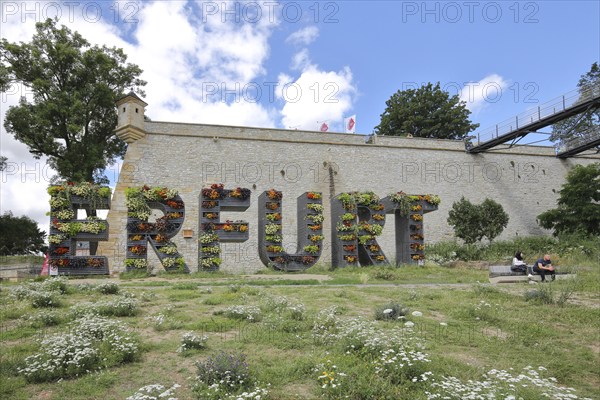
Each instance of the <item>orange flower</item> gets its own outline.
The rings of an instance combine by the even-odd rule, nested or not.
[[[271,210],[275,210],[279,208],[279,203],[277,202],[267,202],[266,204],[266,208]]]
[[[275,190],[275,189],[271,189],[267,191],[267,195],[269,199],[274,200],[278,200],[282,199],[282,192],[278,191]]]

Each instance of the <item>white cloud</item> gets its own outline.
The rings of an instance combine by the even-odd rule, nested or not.
[[[252,25],[223,22],[219,14],[205,16],[202,22],[189,15],[185,2],[154,2],[144,6],[139,15],[140,22],[134,34],[139,44],[132,52],[132,60],[144,68],[143,78],[148,81],[146,102],[150,103],[147,112],[153,120],[161,120],[231,125],[276,126],[271,111],[256,103],[259,95],[267,95],[267,87],[253,80],[265,73],[263,65],[269,54],[268,40],[275,23],[262,22]],[[252,90],[257,86],[264,92],[258,95]]]
[[[310,58],[309,54],[308,49],[305,48],[295,54],[292,60],[291,69],[294,70],[302,70],[310,66]]]
[[[240,24],[233,21],[222,22],[218,13],[201,22],[190,10],[191,2],[135,2],[137,8],[131,22],[117,27],[111,23],[113,15],[98,21],[81,18],[83,3],[70,11],[64,4],[59,22],[78,32],[92,43],[123,48],[129,62],[137,64],[145,71],[141,77],[148,82],[146,89],[149,115],[151,119],[215,124],[275,127],[277,113],[256,103],[257,94],[252,91],[253,80],[265,73],[263,64],[269,55],[268,38],[279,22],[265,19],[253,24]],[[28,215],[37,221],[41,229],[48,230],[48,217],[44,215],[49,210],[47,189],[49,178],[55,173],[46,166],[46,159],[35,160],[22,143],[18,142],[2,128],[0,133],[1,155],[8,157],[8,167],[1,177],[0,212],[12,210],[15,215]],[[35,31],[35,22],[44,21],[51,10],[46,8],[39,2],[20,3],[14,13],[2,11],[2,36],[11,42],[30,41]],[[0,116],[4,121],[4,115],[9,106],[17,104],[22,91],[15,90],[3,94]],[[250,88],[231,100],[223,92],[237,89]],[[216,92],[203,93],[203,89],[212,89],[215,84],[220,89]],[[28,14],[23,22],[23,10],[34,10],[38,11]],[[134,39],[130,42],[123,39],[126,32]],[[262,86],[263,95],[267,95],[267,87]],[[114,176],[114,170],[109,169],[107,173]],[[121,20],[127,15],[121,13]]]
[[[316,120],[340,122],[351,108],[355,90],[350,69],[346,67],[338,71],[324,71],[312,64],[307,49],[301,50],[295,55],[291,67],[300,75],[295,77],[279,74],[279,87],[264,83],[265,64],[270,55],[269,39],[280,22],[267,17],[253,23],[246,21],[237,22],[218,13],[211,15],[200,15],[195,11],[203,6],[201,2],[183,1],[154,1],[130,3],[138,8],[124,10],[119,14],[120,24],[114,25],[115,14],[110,7],[103,7],[103,20],[82,19],[82,9],[90,3],[55,3],[62,7],[59,22],[78,32],[93,44],[115,46],[124,50],[129,62],[139,65],[144,71],[141,78],[147,81],[145,101],[149,104],[146,114],[154,120],[262,127],[291,126],[303,129],[316,129]],[[0,149],[2,155],[8,157],[9,167],[1,176],[0,211],[12,210],[15,215],[28,215],[38,222],[41,229],[48,231],[48,196],[46,192],[50,177],[55,173],[46,166],[46,159],[35,160],[22,143],[18,142],[2,127],[0,131]],[[39,12],[30,14],[22,22],[23,12],[2,14],[2,37],[12,42],[29,42],[35,31],[35,22],[43,21],[47,16],[42,2],[14,2],[19,7],[30,10],[39,7]],[[286,41],[296,45],[308,45],[318,37],[319,31],[315,26],[300,29],[289,36]],[[3,122],[6,108],[17,103],[22,91],[3,94],[0,113]],[[106,172],[111,179],[115,179],[117,166],[111,166]],[[302,92],[292,98],[294,88],[299,88]],[[133,15],[124,11],[136,11]],[[130,22],[122,23],[128,17]]]
[[[357,92],[353,82],[353,77],[350,68],[346,66],[339,71],[326,71],[319,69],[318,65],[312,62],[307,47],[294,54],[291,63],[291,70],[301,72],[296,79],[286,74],[281,73],[278,78],[278,83],[276,93],[277,98],[283,101],[284,105],[281,111],[281,123],[286,129],[318,130],[323,121],[329,124],[329,131],[343,132],[343,118],[350,113],[354,98]],[[285,41],[306,45],[313,41],[318,35],[318,28],[310,26],[290,34]]]
[[[339,71],[322,71],[315,65],[309,65],[304,69],[299,77],[295,80],[284,74],[280,75],[278,87],[282,89],[277,94],[285,103],[281,112],[283,126],[289,128],[311,130],[317,130],[318,122],[329,121],[330,131],[342,131],[343,117],[350,112],[356,91],[352,81],[353,77],[349,67],[345,67]]]
[[[25,144],[17,141],[4,129],[3,124],[6,112],[10,106],[17,105],[20,94],[28,94],[23,88],[16,88],[2,94],[0,118],[2,122],[2,128],[0,132],[0,154],[8,158],[6,169],[0,173],[0,214],[10,210],[16,216],[26,215],[36,221],[41,229],[48,232],[49,218],[45,215],[49,208],[48,202],[49,196],[46,191],[50,178],[56,173],[46,165],[46,158],[36,159],[29,152]]]
[[[500,98],[508,85],[508,81],[498,74],[491,74],[476,82],[467,82],[460,93],[459,99],[466,102],[466,106],[472,113],[476,114],[485,108],[490,104],[497,102]]]
[[[286,42],[295,44],[300,45],[307,45],[313,42],[318,37],[319,33],[319,29],[315,26],[308,26],[295,32],[291,34],[286,38]]]

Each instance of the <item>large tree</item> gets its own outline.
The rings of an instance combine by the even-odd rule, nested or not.
[[[592,136],[597,137],[600,133],[600,108],[592,108],[583,113],[563,120],[553,125],[552,132],[550,139],[560,145],[569,145],[574,140],[585,140],[586,137]],[[592,64],[589,72],[581,76],[577,86],[580,97],[588,97],[594,90],[597,94],[600,89],[600,67],[597,62]]]
[[[409,89],[396,92],[386,103],[386,108],[381,118],[380,124],[375,127],[376,134],[394,136],[404,136],[411,135],[417,137],[449,139],[461,139],[480,125],[472,124],[469,119],[470,111],[465,107],[466,103],[460,100],[458,95],[451,96],[448,92],[441,89],[439,82],[435,86],[430,83],[417,89]]]
[[[537,217],[539,224],[546,229],[554,229],[554,234],[582,232],[591,235],[600,235],[600,163],[595,163],[587,166],[577,165],[570,170],[560,191],[557,208],[546,211]]]
[[[14,217],[12,213],[9,211],[0,216],[0,256],[15,255],[21,255],[36,254],[40,252],[45,252],[47,248],[44,241],[46,234],[44,231],[40,231],[36,222],[26,216]]]
[[[146,83],[138,78],[142,71],[137,65],[126,63],[127,57],[121,49],[93,46],[77,32],[71,32],[67,27],[56,27],[56,21],[49,19],[45,22],[36,24],[36,31],[30,43],[10,43],[4,38],[0,44],[0,85],[6,86],[7,82],[24,84],[33,94],[33,102],[21,97],[19,105],[10,107],[6,114],[5,123],[6,130],[28,146],[30,152],[37,158],[47,156],[51,167],[55,168],[61,178],[74,181],[87,181],[106,182],[103,173],[105,167],[124,154],[126,144],[113,134],[117,118],[114,102],[124,93],[132,89],[138,91]]]

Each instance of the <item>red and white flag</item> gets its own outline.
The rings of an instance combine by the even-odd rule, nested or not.
[[[353,115],[349,117],[344,119],[345,134],[346,133],[355,133],[356,131],[356,115]]]
[[[320,124],[319,129],[322,132],[328,132],[329,128],[329,126],[328,121],[325,121]]]

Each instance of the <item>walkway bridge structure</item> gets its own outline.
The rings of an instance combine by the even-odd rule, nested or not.
[[[554,124],[562,120],[600,108],[600,83],[584,90],[576,89],[550,101],[540,105],[536,108],[527,111],[487,129],[477,132],[472,136],[468,136],[465,140],[465,146],[468,153],[480,153],[491,149],[499,145],[512,141],[510,147],[530,133],[535,133],[540,129]],[[592,131],[584,133],[564,142],[562,146],[557,150],[557,157],[562,158],[571,157],[584,151],[600,146],[600,126]]]

